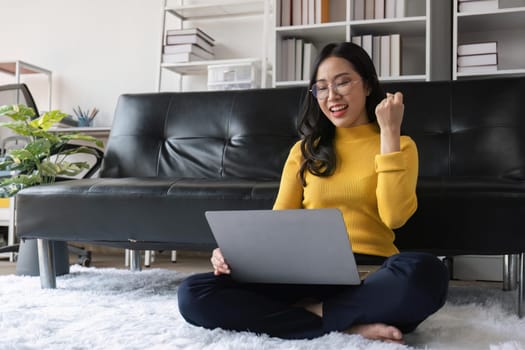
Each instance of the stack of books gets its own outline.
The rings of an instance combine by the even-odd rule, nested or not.
[[[481,12],[494,11],[498,10],[499,6],[499,0],[458,0],[459,7],[458,8],[458,12]]]
[[[165,63],[175,63],[195,61],[209,60],[214,58],[214,39],[199,28],[187,28],[189,29],[171,30],[167,30],[165,44],[163,50],[162,61]]]
[[[458,45],[457,56],[457,68],[458,73],[484,73],[497,71],[498,65],[497,42],[492,42],[471,43]]]
[[[401,60],[402,56],[401,49],[401,34],[394,34],[374,36],[370,34],[365,35],[355,36],[352,37],[352,42],[362,47],[372,59],[378,76],[383,77],[399,77],[402,73],[402,69]]]

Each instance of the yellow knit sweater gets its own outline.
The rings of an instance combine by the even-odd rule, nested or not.
[[[389,256],[398,252],[393,242],[395,237],[392,229],[402,226],[417,209],[416,185],[418,173],[418,159],[417,148],[413,140],[407,136],[401,136],[401,151],[387,154],[380,154],[380,139],[379,128],[376,122],[351,128],[336,128],[335,149],[337,157],[336,169],[333,175],[328,177],[319,177],[306,172],[306,187],[302,186],[298,173],[302,158],[299,141],[293,146],[284,167],[279,190],[274,209],[323,208],[339,208],[343,215],[354,252],[380,256]]]

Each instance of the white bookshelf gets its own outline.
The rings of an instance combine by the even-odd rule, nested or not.
[[[329,22],[320,24],[280,26],[279,9],[283,0],[274,0],[274,15],[272,20],[274,24],[275,54],[273,59],[274,75],[273,86],[304,85],[307,81],[288,81],[281,75],[283,63],[281,58],[283,53],[282,44],[285,39],[290,37],[301,38],[314,44],[319,51],[326,43],[334,42],[351,41],[351,37],[370,34],[374,36],[397,34],[401,34],[401,74],[397,76],[380,76],[380,80],[388,81],[419,80],[425,81],[434,80],[451,80],[451,2],[441,0],[405,0],[405,17],[373,19],[353,19],[354,0],[330,1]]]
[[[165,41],[166,29],[180,29],[185,28],[189,25],[206,30],[206,22],[226,19],[231,23],[237,19],[250,17],[255,21],[262,21],[263,33],[261,33],[261,52],[259,57],[223,57],[211,60],[194,61],[177,63],[162,63],[162,53],[159,60],[157,83],[157,89],[161,92],[163,79],[172,79],[166,73],[177,74],[179,81],[178,91],[184,90],[182,81],[185,76],[205,76],[208,71],[208,67],[212,65],[231,65],[242,64],[246,62],[258,62],[261,68],[261,86],[267,86],[267,72],[271,70],[268,48],[268,20],[270,16],[270,0],[237,0],[217,1],[213,0],[197,2],[182,0],[174,1],[164,0],[162,12],[161,48],[162,51]],[[169,25],[170,17],[176,21],[175,27]],[[233,37],[231,43],[226,44],[236,45]],[[214,37],[213,33],[207,33]]]
[[[452,55],[453,79],[466,79],[474,77],[493,76],[520,75],[525,74],[525,32],[525,0],[499,0],[498,9],[491,11],[458,12],[458,3],[454,0],[453,11],[453,32]],[[486,42],[497,41],[498,66],[496,71],[475,73],[458,72],[457,65],[457,51],[458,45],[471,43]]]

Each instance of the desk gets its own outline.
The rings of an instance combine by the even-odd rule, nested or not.
[[[110,132],[110,127],[52,127],[48,129],[49,132],[62,133],[80,133],[98,138],[100,140],[106,145]]]
[[[4,62],[0,62],[0,72],[8,73],[15,76],[16,83],[20,85],[21,75],[26,74],[43,74],[47,75],[48,79],[48,111],[51,111],[52,101],[52,72],[49,70],[27,63],[23,61],[18,60],[16,61]]]

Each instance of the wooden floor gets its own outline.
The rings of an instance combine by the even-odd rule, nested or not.
[[[211,264],[209,260],[211,253],[204,253],[177,251],[177,263],[171,263],[171,253],[167,252],[155,252],[155,259],[149,268],[163,268],[176,270],[182,272],[200,272],[211,271]],[[108,252],[93,252],[92,257],[91,266],[96,267],[110,267],[126,269],[125,262],[125,254],[123,249],[121,252],[116,251]],[[17,264],[6,259],[0,259],[0,275],[15,274]],[[77,261],[76,256],[70,255],[70,263],[74,265]],[[148,268],[143,266],[143,270]],[[144,262],[142,257],[142,263]]]
[[[177,260],[175,263],[171,262],[171,255],[169,251],[155,252],[155,259],[149,268],[142,265],[141,269],[158,268],[172,269],[181,272],[205,272],[212,271],[210,260],[211,253],[199,252],[177,251]],[[92,253],[92,261],[90,266],[102,268],[105,267],[128,269],[125,265],[125,255],[124,250],[119,250],[112,248],[110,250],[95,252]],[[494,288],[502,288],[502,282],[484,281],[469,281],[451,280],[450,285],[471,285],[484,286]],[[0,275],[4,275],[15,274],[16,270],[16,263],[10,262],[6,259],[0,259]],[[70,254],[70,263],[74,265],[77,261],[77,257]],[[142,264],[145,262],[142,255]]]

